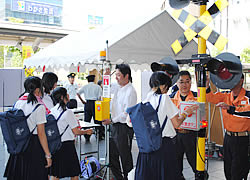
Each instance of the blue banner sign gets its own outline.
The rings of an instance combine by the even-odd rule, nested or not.
[[[16,11],[28,13],[44,15],[51,16],[55,16],[57,17],[61,15],[60,12],[60,7],[52,5],[45,4],[34,2],[28,1],[12,0],[12,8],[11,6],[12,11]]]

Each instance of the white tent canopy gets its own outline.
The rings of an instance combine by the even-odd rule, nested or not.
[[[190,58],[192,54],[197,54],[197,43],[191,41],[176,57],[171,49],[171,45],[184,31],[173,18],[169,15],[167,11],[164,11],[144,24],[137,25],[123,24],[119,26],[102,29],[83,31],[71,34],[63,38],[32,56],[24,61],[24,65],[27,67],[49,67],[56,68],[60,67],[69,68],[80,68],[80,72],[85,71],[85,65],[100,63],[99,60],[99,52],[106,47],[106,40],[108,40],[109,47],[108,51],[109,57],[108,57],[112,64],[123,62],[130,64],[135,69],[147,69],[152,62],[158,61],[164,57],[170,56],[175,59]]]

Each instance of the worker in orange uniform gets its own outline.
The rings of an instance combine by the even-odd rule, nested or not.
[[[225,130],[226,130],[224,138],[224,172],[227,180],[240,180],[244,179],[246,180],[249,172],[249,164],[250,166],[248,154],[249,138],[250,124],[249,117],[243,116],[235,115],[235,109],[243,111],[249,109],[250,99],[250,91],[246,91],[242,86],[244,81],[244,76],[243,74],[238,84],[234,87],[228,92],[219,92],[215,93],[209,92],[210,88],[209,87],[206,95],[207,101],[212,103],[217,104],[218,107],[222,107],[223,122]],[[229,110],[231,106],[231,111]]]
[[[219,103],[215,106],[220,107],[223,109],[227,110],[228,113],[231,114],[239,116],[244,117],[250,118],[250,104],[248,104],[243,107],[239,106],[239,107],[232,106],[234,105],[231,106],[223,102]]]
[[[185,179],[182,172],[183,170],[183,162],[184,154],[185,152],[188,161],[194,173],[196,174],[196,142],[197,132],[192,130],[188,130],[180,128],[176,129],[177,134],[176,138],[177,150],[177,170],[178,180],[185,180]],[[187,71],[180,71],[179,73],[179,77],[177,83],[178,88],[179,90],[174,92],[169,96],[173,99],[171,99],[175,105],[179,108],[180,102],[183,101],[197,101],[197,92],[190,91],[191,87],[191,76],[189,72]]]

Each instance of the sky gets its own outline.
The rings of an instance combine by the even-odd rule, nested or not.
[[[135,21],[144,18],[151,18],[157,15],[161,12],[161,7],[163,0],[125,0],[127,1],[121,0],[64,0],[63,3],[64,3],[63,8],[64,8],[63,15],[63,22],[65,28],[76,29],[80,29],[85,28],[88,24],[87,25],[88,19],[88,15],[99,16],[104,17],[104,25],[118,24],[129,21]]]
[[[103,27],[108,27],[119,24],[136,24],[141,25],[161,13],[161,7],[164,0],[97,0],[63,0],[64,5],[63,6],[64,9],[63,14],[63,20],[64,28],[68,29],[77,30],[81,30],[89,27],[88,22],[88,15],[99,16],[103,17]],[[246,34],[249,34],[249,24],[244,17],[248,16],[249,20],[249,14],[247,9],[249,1],[243,1],[239,4],[231,4],[229,11],[229,20],[228,37],[229,41],[228,50],[233,52],[237,54],[241,53],[243,49],[249,46],[249,40],[250,36],[246,36]],[[216,17],[215,21],[218,23],[210,23],[210,27],[225,36],[226,36],[227,32],[226,26],[227,20],[226,14],[227,10],[225,10],[221,13],[224,14],[222,19],[220,15]],[[210,0],[208,7],[210,7],[214,2],[214,0]],[[168,0],[166,0],[166,9],[170,9],[168,4]],[[238,25],[235,25],[235,20],[240,19]],[[220,20],[222,20],[222,28],[221,29]],[[209,48],[213,46],[208,43]]]

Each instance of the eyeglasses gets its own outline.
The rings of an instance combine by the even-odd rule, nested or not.
[[[186,84],[190,84],[192,82],[190,81],[179,81],[178,83],[182,84],[180,85]]]

